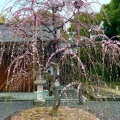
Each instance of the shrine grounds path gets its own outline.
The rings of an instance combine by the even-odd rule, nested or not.
[[[74,102],[73,101],[69,102],[63,102],[62,100],[61,105],[66,105],[66,106],[78,108],[83,109],[87,111],[91,112],[97,116],[101,120],[120,120],[120,101],[87,101],[85,104],[81,105],[78,104],[78,101]],[[22,110],[35,107],[33,104],[33,101],[11,101],[7,102],[0,102],[0,120],[9,120],[8,117]],[[48,106],[51,106],[53,103],[53,101],[47,101]]]

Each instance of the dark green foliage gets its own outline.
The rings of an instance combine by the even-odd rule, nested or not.
[[[98,35],[98,34],[103,32],[93,27],[99,26],[101,23],[101,15],[99,13],[91,12],[92,13],[84,12],[79,12],[81,13],[76,13],[76,14],[73,19],[71,23],[71,26],[68,28],[69,34],[72,38],[73,36],[73,38],[82,36],[93,39],[92,35],[93,36]],[[102,39],[100,36],[96,38],[95,41],[101,41]]]
[[[115,81],[119,81],[120,75],[120,68],[118,64],[116,63],[120,61],[119,60],[115,58],[113,60],[112,56],[111,51],[109,51],[105,53],[102,48],[101,45],[101,43],[100,42],[95,45],[95,46],[91,44],[89,47],[87,45],[83,45],[79,48],[78,49],[78,55],[85,67],[85,74],[81,66],[78,62],[76,58],[72,58],[69,56],[67,56],[67,59],[65,63],[67,63],[62,66],[62,70],[64,74],[62,74],[62,79],[64,75],[65,76],[64,78],[66,82],[65,84],[67,84],[71,82],[72,81],[80,81],[85,82],[86,80],[86,79],[91,81],[92,83],[95,78],[96,81],[102,79],[104,81],[108,82]]]
[[[101,14],[103,15],[101,20],[103,21],[103,28],[105,32],[106,35],[110,38],[111,38],[113,37],[113,39],[114,40],[120,40],[120,38],[118,36],[120,36],[120,0],[110,0],[112,1],[108,4],[104,5],[103,6],[105,10],[106,15],[107,13],[107,18],[105,17],[103,12],[101,9]],[[114,37],[113,36],[117,36],[116,37]]]

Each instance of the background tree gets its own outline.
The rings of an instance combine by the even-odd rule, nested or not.
[[[86,49],[87,46],[86,45],[81,47],[80,49],[78,48],[77,47],[78,53],[82,61],[86,66],[88,70],[87,71],[90,76],[94,78],[95,75],[99,76],[98,79],[101,75],[102,76],[104,80],[108,82],[113,81],[118,81],[118,77],[114,77],[116,76],[120,76],[118,70],[119,72],[119,67],[118,67],[114,64],[112,64],[110,59],[108,58],[112,55],[107,53],[106,53],[105,58],[103,52],[102,54],[102,49],[101,45],[99,41],[103,41],[104,39],[104,30],[101,29],[102,25],[102,15],[99,13],[91,13],[81,12],[80,14],[76,14],[71,22],[71,26],[68,28],[69,34],[71,39],[73,39],[79,36],[80,37],[84,40],[84,38],[85,37],[97,42],[97,47],[94,47],[94,45],[91,45]],[[112,72],[115,71],[112,69],[117,67],[117,68],[116,72]],[[102,58],[103,58],[103,56],[105,61],[103,65],[103,63]],[[108,59],[109,59],[109,64],[106,64],[106,63]],[[109,18],[105,17],[104,18],[104,19],[109,20]],[[110,24],[108,23],[110,22],[106,21],[107,24]],[[70,70],[72,71],[71,68]],[[81,36],[85,36],[83,37]],[[90,79],[92,79],[91,77]],[[104,12],[103,13],[104,15]]]
[[[0,17],[0,23],[3,23],[3,25],[6,21],[5,15],[4,15]]]
[[[103,16],[101,20],[102,22],[103,20],[103,28],[106,35],[110,38],[114,40],[120,40],[119,35],[120,37],[120,21],[119,17],[120,19],[120,13],[119,15],[120,11],[120,1],[118,0],[110,0],[112,1],[108,4],[104,5],[103,6],[106,12],[108,18],[106,18],[103,14],[103,10],[101,10],[101,13]]]
[[[99,27],[100,23],[100,15],[99,13],[91,12],[86,12],[82,11],[82,12],[79,13],[81,14],[77,13],[79,14],[75,14],[75,15],[72,21],[71,20],[71,25],[68,29],[70,36],[72,36],[76,37],[81,35],[82,36],[83,36],[90,38],[94,38],[92,37],[96,35],[101,32],[101,33],[104,31],[100,30],[100,25]]]

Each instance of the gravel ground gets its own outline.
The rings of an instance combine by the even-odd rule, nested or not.
[[[24,101],[20,102],[21,101],[17,102],[0,102],[0,120],[8,120],[4,118],[6,118],[11,115],[15,114],[17,112],[28,108],[32,108],[33,106],[33,102],[31,101]]]
[[[70,107],[84,108],[82,109],[87,110],[93,113],[98,117],[101,119],[99,120],[120,120],[120,101],[103,102],[98,101],[100,102],[87,102],[83,105],[79,105],[75,102],[62,102],[61,105],[66,105]],[[0,102],[0,120],[5,120],[6,117],[14,114],[17,112],[25,109],[34,107],[32,101],[21,101],[15,102],[16,101],[12,102]],[[54,103],[52,102],[48,102],[48,105],[52,105]]]
[[[82,105],[79,105],[75,102],[68,102],[70,103],[64,102],[60,104],[63,105],[68,105],[69,107],[73,107],[74,109],[74,107],[83,109],[87,111],[91,112],[101,120],[120,120],[120,101],[106,101],[108,102],[102,101],[95,101],[97,102],[93,101],[89,101]],[[49,101],[49,105],[53,104],[52,102],[50,103]]]

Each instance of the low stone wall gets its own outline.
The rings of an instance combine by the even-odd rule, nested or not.
[[[8,100],[12,99],[10,100],[35,100],[36,98],[36,93],[32,92],[28,93],[28,92],[21,93],[19,92],[15,92],[5,93],[4,92],[0,93],[0,95],[1,101],[3,99]]]
[[[37,98],[37,92],[8,92],[10,93],[6,92],[1,92],[0,95],[0,101],[4,101],[7,100],[5,101],[10,100],[36,100]],[[48,91],[46,90],[44,90],[43,97],[45,99],[46,99],[50,96],[48,96]],[[53,97],[52,96],[52,98],[53,98]]]
[[[72,87],[66,88],[68,89],[62,90],[65,88],[63,86],[59,86],[58,88],[57,86],[57,91],[60,96],[61,99],[78,99],[79,95],[78,96],[78,91],[74,90],[76,89]]]

